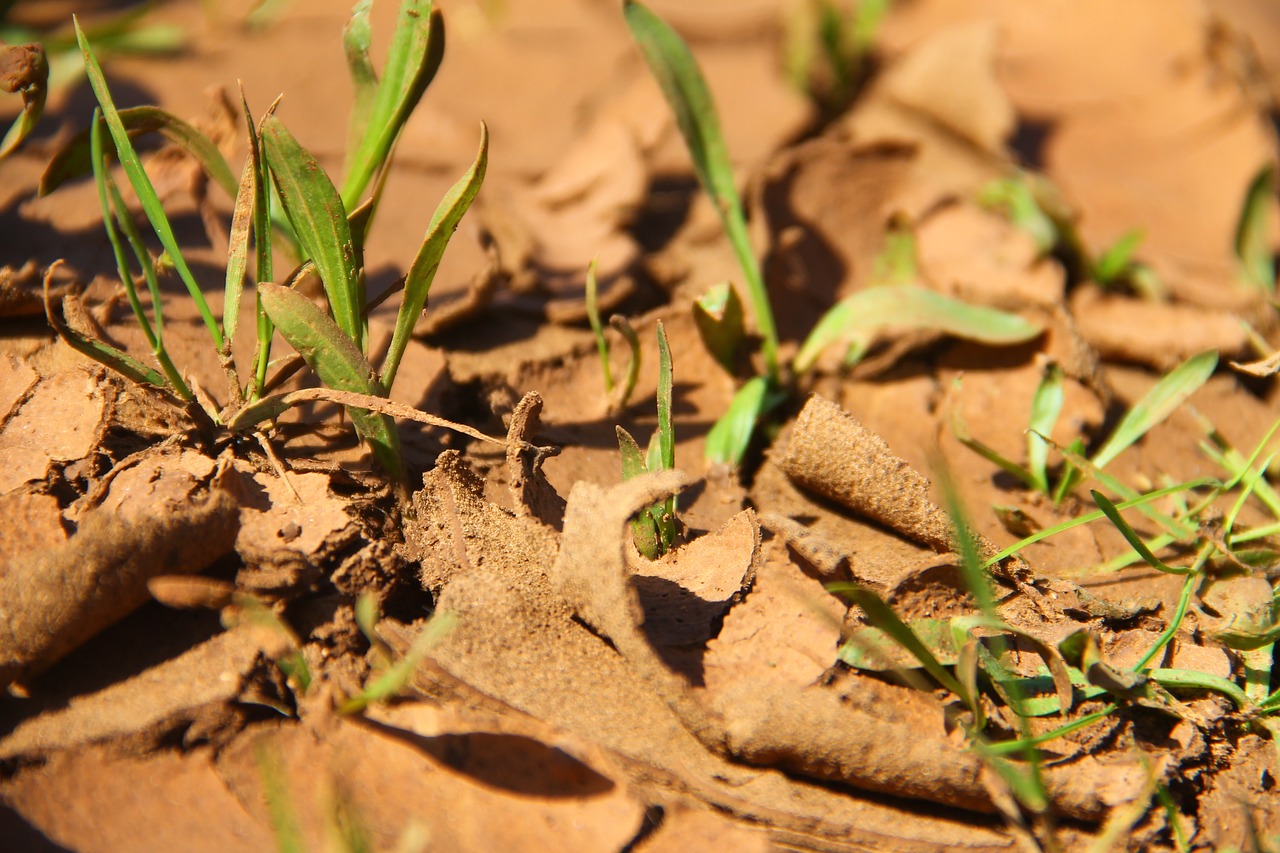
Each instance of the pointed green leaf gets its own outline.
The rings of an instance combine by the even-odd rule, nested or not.
[[[1097,283],[1107,285],[1118,279],[1130,266],[1134,253],[1145,237],[1142,229],[1136,228],[1128,231],[1100,255],[1094,265],[1093,276]]]
[[[314,156],[303,147],[279,119],[273,115],[264,120],[262,131],[264,153],[286,214],[309,258],[315,263],[338,327],[348,336],[358,350],[363,350],[363,307],[365,302],[361,263],[355,248],[342,199]]]
[[[1258,171],[1248,187],[1237,224],[1235,242],[1235,251],[1240,264],[1242,277],[1246,283],[1268,294],[1274,292],[1276,275],[1271,240],[1270,213],[1275,202],[1275,167],[1269,163]]]
[[[586,275],[585,290],[585,302],[588,321],[592,330],[601,364],[606,394],[612,394],[614,389],[614,381],[610,359],[610,348],[604,332],[598,308],[597,258],[593,258],[589,263]]]
[[[412,335],[414,326],[425,307],[431,285],[449,241],[479,190],[487,170],[488,136],[487,128],[482,122],[480,143],[476,158],[468,172],[456,182],[439,204],[428,227],[423,243],[407,274],[403,300],[399,311],[391,344],[384,363],[382,381],[389,390],[392,386],[400,361]]]
[[[346,151],[352,157],[366,133],[376,94],[378,81],[369,52],[372,41],[372,31],[370,16],[373,0],[358,0],[343,31],[343,42],[349,73],[354,87],[354,96],[349,120]],[[350,171],[350,161],[345,171]]]
[[[1209,350],[1191,357],[1162,378],[1139,402],[1132,407],[1108,439],[1091,460],[1096,468],[1103,468],[1123,451],[1136,442],[1152,428],[1162,422],[1208,381],[1217,365],[1218,355],[1217,350]]]
[[[683,39],[668,25],[646,7],[633,0],[625,0],[623,7],[624,16],[634,39],[673,112],[678,127],[690,153],[696,175],[721,218],[727,235],[744,274],[756,324],[762,337],[762,353],[768,374],[772,379],[777,374],[777,335],[772,312],[760,267],[752,249],[741,202],[736,187],[731,164],[712,97],[695,59]]]
[[[73,21],[87,76],[100,106],[108,128],[116,146],[117,156],[152,227],[196,305],[217,349],[223,348],[223,334],[206,301],[200,288],[186,262],[153,185],[143,168],[113,101],[100,67],[78,22],[73,15]]]
[[[236,195],[238,183],[226,159],[208,136],[187,122],[158,107],[142,106],[118,110],[119,120],[130,139],[152,132],[158,132],[168,140],[178,145],[198,161],[211,178],[233,199]],[[91,169],[88,128],[74,136],[57,151],[46,167],[40,179],[39,194],[45,196],[66,181],[88,174]],[[107,149],[114,153],[114,146]]]
[[[445,43],[443,18],[429,0],[403,0],[400,9],[382,76],[367,120],[365,133],[353,156],[342,190],[342,198],[347,207],[354,208],[375,173],[385,162],[402,127],[436,73],[442,61]]]
[[[982,306],[974,306],[921,287],[900,286],[872,288],[860,291],[836,304],[817,323],[802,346],[793,363],[795,371],[801,374],[811,368],[820,354],[826,347],[859,331],[887,327],[919,328],[935,330],[966,339],[996,345],[1016,344],[1030,340],[1041,334],[1042,326],[1013,314]]]
[[[746,382],[736,393],[729,406],[719,420],[713,425],[706,438],[705,455],[707,461],[716,464],[728,464],[736,467],[741,463],[749,445],[757,423],[763,411],[769,386],[766,377],[755,377]]]
[[[1028,470],[1033,479],[1033,487],[1047,496],[1050,490],[1048,479],[1048,446],[1041,436],[1051,434],[1059,418],[1064,401],[1063,372],[1058,365],[1051,363],[1046,365],[1040,382],[1033,397],[1029,421],[1028,442]]]
[[[371,366],[351,339],[318,307],[299,293],[279,285],[260,283],[259,292],[264,309],[284,338],[294,347],[325,385],[335,389],[382,397],[387,396]],[[349,406],[348,411],[358,432],[368,443],[376,459],[393,478],[403,477],[399,440],[394,421],[388,416]]]

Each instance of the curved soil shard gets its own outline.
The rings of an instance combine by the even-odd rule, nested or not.
[[[891,450],[882,438],[864,427],[836,404],[815,395],[810,398],[798,417],[781,466],[789,478],[804,489],[827,498],[908,538],[943,553],[952,550],[952,526],[949,516],[931,501],[930,482]]]
[[[146,581],[157,575],[199,572],[232,550],[239,525],[239,509],[237,499],[216,480],[211,483],[196,478],[171,458],[173,454],[159,453],[144,467],[150,497],[135,492],[82,514],[77,532],[63,545],[12,559],[0,568],[0,685],[42,670],[150,599]],[[119,478],[112,491],[128,482]]]

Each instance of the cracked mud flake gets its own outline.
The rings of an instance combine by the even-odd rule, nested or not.
[[[0,468],[0,493],[8,492],[29,482],[43,480],[55,464],[80,460],[89,455],[97,445],[106,426],[107,404],[95,370],[71,369],[40,381],[0,431],[0,457],[6,461]]]

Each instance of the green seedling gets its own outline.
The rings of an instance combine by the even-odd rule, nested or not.
[[[712,429],[705,447],[708,461],[740,465],[763,417],[790,397],[788,372],[779,361],[777,331],[761,268],[751,246],[744,211],[737,189],[715,106],[703,76],[685,41],[668,25],[636,0],[624,0],[623,12],[631,34],[666,99],[691,158],[695,174],[720,217],[725,232],[740,266],[759,344],[762,372],[741,386],[726,412]],[[802,374],[827,345],[855,337],[874,325],[919,325],[940,329],[964,328],[993,341],[1027,340],[1040,330],[1018,318],[985,309],[974,309],[936,295],[922,296],[913,288],[886,288],[900,293],[893,295],[858,294],[834,307],[816,326],[790,370]],[[888,305],[896,314],[866,317],[862,311],[868,302],[870,312]]]
[[[674,469],[674,433],[671,414],[673,389],[671,354],[663,325],[659,321],[657,328],[659,355],[659,377],[657,393],[657,429],[651,438],[647,452],[643,453],[634,438],[621,426],[616,427],[622,466],[622,475],[624,482],[643,473]],[[640,513],[631,523],[635,543],[639,552],[648,559],[656,559],[674,547],[678,534],[675,497],[671,496]]]
[[[617,413],[625,409],[638,381],[641,362],[641,352],[638,337],[628,320],[620,315],[612,315],[609,320],[610,325],[626,342],[629,352],[626,371],[621,384],[616,383],[612,368],[609,342],[604,332],[598,308],[597,262],[594,258],[589,265],[586,278],[585,297],[587,317],[594,336],[600,360],[606,395],[609,400],[609,413]]]
[[[1239,265],[1240,280],[1247,286],[1269,296],[1274,294],[1276,276],[1275,261],[1271,243],[1271,214],[1276,192],[1276,178],[1274,165],[1268,163],[1259,170],[1251,181],[1244,197],[1236,228],[1234,249]]]
[[[385,702],[402,693],[425,656],[456,624],[457,618],[452,614],[438,610],[420,631],[402,658],[374,675],[362,691],[340,703],[337,710],[339,714],[346,715],[360,713],[370,705]],[[368,621],[366,635],[376,639],[374,625],[377,621],[376,612]]]
[[[1134,257],[1143,237],[1142,229],[1130,229],[1095,257],[1090,252],[1071,211],[1059,190],[1045,176],[1026,171],[1020,171],[1014,175],[989,182],[978,192],[977,201],[985,207],[1002,212],[1015,226],[1029,234],[1042,255],[1056,254],[1062,259],[1071,281],[1091,281],[1107,289],[1127,288],[1149,299],[1164,299],[1164,288],[1154,270]]]
[[[882,20],[889,10],[890,0],[861,0],[850,7],[832,0],[809,0],[795,5],[786,20],[786,38],[784,64],[787,77],[793,86],[809,96],[827,119],[832,119],[849,105],[868,74],[872,47]]]
[[[366,36],[350,36],[367,22],[369,3],[358,4],[348,36],[348,50],[359,57],[358,104],[353,114],[352,137],[358,139],[342,194],[276,115],[274,103],[255,127],[245,104],[250,152],[238,182],[213,143],[193,128],[156,108],[117,111],[85,32],[74,24],[86,71],[102,111],[81,140],[73,140],[45,171],[44,188],[49,189],[86,169],[94,173],[108,235],[127,296],[160,371],[54,321],[55,326],[73,346],[136,381],[160,386],[185,403],[195,396],[165,350],[158,269],[107,168],[109,156],[117,157],[164,252],[164,258],[188,288],[228,375],[228,404],[223,410],[202,412],[209,423],[236,430],[252,429],[305,399],[329,399],[345,404],[358,434],[369,444],[378,463],[395,479],[404,475],[393,415],[459,428],[454,424],[385,401],[449,239],[480,188],[487,166],[488,134],[483,124],[476,161],[444,197],[433,216],[403,284],[404,295],[389,349],[378,372],[367,359],[363,245],[383,182],[376,181],[371,199],[355,205],[374,177],[384,177],[395,138],[442,60],[443,23],[429,2],[404,0],[381,82],[370,76]],[[158,130],[190,152],[235,200],[227,259],[223,323],[214,316],[177,243],[173,230],[134,148],[132,135]],[[326,386],[323,394],[295,392],[266,397],[272,333],[278,330]],[[248,394],[237,375],[229,346],[235,337],[251,242],[255,245],[255,298],[258,347]],[[320,277],[332,316],[287,286],[273,284],[272,234],[277,211],[304,261],[285,281],[293,284],[309,271]],[[126,243],[149,291],[152,322],[137,291]],[[276,385],[295,368],[287,364],[273,381]]]
[[[1059,504],[1086,475],[1101,479],[1111,489],[1113,485],[1102,472],[1107,465],[1175,411],[1209,379],[1217,365],[1218,355],[1214,349],[1192,357],[1166,375],[1132,407],[1092,457],[1084,458],[1084,440],[1078,439],[1060,451],[1067,463],[1056,481],[1051,483],[1048,465],[1048,450],[1057,445],[1048,438],[1056,424],[1063,405],[1063,374],[1056,365],[1048,365],[1033,397],[1028,426],[1027,465],[1014,462],[970,434],[957,408],[952,410],[951,427],[958,440],[1032,489],[1053,497]],[[1120,486],[1116,490],[1127,498],[1136,497],[1135,493]]]

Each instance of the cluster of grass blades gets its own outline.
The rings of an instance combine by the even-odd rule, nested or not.
[[[674,432],[672,421],[673,374],[671,352],[663,324],[658,321],[657,332],[659,356],[659,377],[656,397],[657,427],[650,440],[646,451],[642,452],[634,437],[620,425],[616,427],[622,466],[622,479],[626,481],[642,474],[674,469]],[[648,559],[656,559],[674,547],[678,535],[676,499],[674,495],[640,513],[632,522],[633,537],[639,552]]]
[[[273,103],[256,123],[244,103],[250,153],[238,182],[215,145],[195,128],[154,107],[117,111],[86,33],[74,22],[87,76],[100,106],[89,129],[54,158],[41,181],[46,193],[68,178],[92,171],[124,290],[159,370],[109,345],[74,332],[50,313],[50,319],[72,346],[132,380],[164,389],[209,423],[233,431],[253,430],[304,400],[329,399],[345,405],[355,427],[381,467],[395,480],[404,475],[394,416],[457,428],[449,422],[385,401],[450,238],[480,188],[487,166],[488,136],[483,124],[476,161],[443,198],[427,226],[423,242],[400,286],[404,293],[390,345],[378,371],[369,363],[363,249],[397,137],[439,67],[443,54],[443,19],[428,0],[403,0],[381,78],[374,72],[369,53],[371,0],[361,0],[354,8],[344,42],[357,93],[349,129],[350,148],[341,192],[275,113]],[[184,256],[132,140],[136,134],[157,130],[186,149],[235,201],[227,260],[223,318],[215,317]],[[196,405],[196,395],[166,350],[158,269],[108,167],[112,155],[118,160],[164,253],[165,265],[175,270],[197,308],[228,378],[227,404],[219,411]],[[231,354],[252,244],[257,349],[249,379],[242,382]],[[326,387],[289,394],[269,393],[305,362]],[[295,247],[297,266],[277,284],[272,241],[280,233]],[[292,287],[308,272],[321,280],[330,310],[328,314]],[[299,353],[270,377],[272,338],[276,330]],[[150,316],[139,294],[134,263],[150,295]]]
[[[793,5],[786,21],[786,39],[784,53],[784,69],[789,82],[813,101],[825,119],[829,120],[837,116],[850,104],[869,73],[872,47],[882,20],[889,10],[891,0],[860,0],[852,5],[830,0],[808,0]]]
[[[1053,498],[1055,503],[1061,503],[1086,473],[1102,480],[1105,466],[1162,422],[1208,381],[1218,363],[1218,352],[1211,350],[1193,356],[1166,375],[1126,413],[1109,436],[1092,456],[1086,459],[1084,438],[1078,438],[1061,451],[1065,461],[1057,479],[1053,478],[1049,463],[1052,442],[1049,438],[1060,417],[1064,401],[1063,373],[1055,363],[1045,364],[1042,378],[1034,394],[1027,427],[1027,463],[1023,465],[1011,460],[971,435],[957,409],[952,411],[951,430],[962,443],[1030,488]]]
[[[741,268],[758,346],[760,372],[746,380],[707,438],[706,455],[710,462],[739,465],[765,417],[793,395],[795,376],[809,372],[824,349],[838,343],[850,344],[871,331],[885,326],[927,328],[992,344],[1020,343],[1040,335],[1041,327],[1016,316],[986,308],[973,307],[913,284],[863,290],[837,304],[816,324],[790,365],[780,362],[778,335],[761,267],[751,247],[745,214],[712,98],[697,63],[685,42],[673,29],[641,3],[625,0],[622,10],[633,37],[674,114],[678,128],[688,148],[696,176],[713,203]],[[702,299],[695,311],[708,348],[730,371],[749,339],[740,304],[735,310],[725,291],[719,287]]]
[[[1214,633],[1214,640],[1244,656],[1242,682],[1191,669],[1159,666],[1160,659],[1181,626],[1194,594],[1215,578],[1254,571],[1257,565],[1273,565],[1279,554],[1250,551],[1247,544],[1274,534],[1277,524],[1246,531],[1236,529],[1240,509],[1266,485],[1265,476],[1272,459],[1261,454],[1275,432],[1275,426],[1225,480],[1205,478],[1164,488],[1117,503],[1095,489],[1091,494],[1099,510],[1033,536],[984,561],[979,554],[965,514],[944,472],[939,478],[955,525],[963,575],[978,612],[968,616],[903,621],[876,592],[856,584],[834,584],[828,587],[861,607],[867,626],[849,633],[839,658],[854,669],[886,675],[921,689],[945,688],[957,697],[965,713],[956,719],[972,747],[1005,782],[1025,811],[1042,816],[1049,801],[1039,777],[1039,749],[1052,741],[1098,723],[1125,707],[1139,707],[1204,726],[1206,721],[1177,697],[1215,693],[1229,700],[1239,723],[1270,735],[1280,751],[1280,689],[1271,689],[1273,643],[1280,638],[1280,599],[1274,598]],[[1183,577],[1180,595],[1166,627],[1130,667],[1106,660],[1098,634],[1082,628],[1051,647],[1006,623],[997,612],[986,572],[990,564],[1067,528],[1104,519],[1114,525],[1130,546],[1130,556],[1159,572]],[[1162,561],[1122,515],[1180,494],[1193,496],[1196,502],[1170,520],[1190,530],[1176,542],[1179,552],[1192,555],[1184,565]],[[1155,801],[1164,807],[1180,849],[1188,849],[1180,818],[1168,792],[1153,773],[1131,815],[1113,815],[1104,830],[1122,834]],[[991,727],[983,700],[1005,707],[1021,732],[1010,739]],[[1038,672],[1019,675],[1007,654],[1016,645],[1033,650],[1043,660]],[[1229,495],[1229,510],[1209,523],[1210,507]],[[1060,724],[1032,724],[1033,718],[1061,717]],[[1085,713],[1074,710],[1089,700],[1102,706]]]

